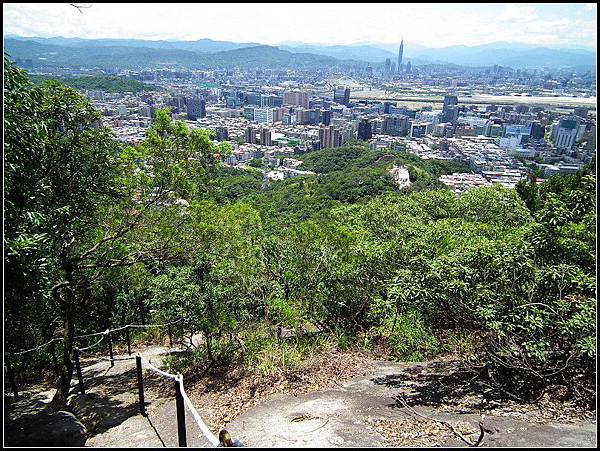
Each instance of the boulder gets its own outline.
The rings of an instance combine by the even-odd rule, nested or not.
[[[85,427],[71,412],[63,411],[52,412],[48,411],[43,411],[34,415],[22,417],[5,425],[5,446],[61,446],[65,447],[78,446],[84,446],[87,438],[87,431]]]

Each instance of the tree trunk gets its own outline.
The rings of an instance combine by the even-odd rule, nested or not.
[[[57,390],[53,398],[52,403],[53,407],[62,408],[66,406],[72,378],[74,366],[72,359],[74,340],[74,325],[72,311],[72,299],[73,295],[70,287],[66,288],[66,299],[61,299],[62,318],[64,323],[63,358]]]

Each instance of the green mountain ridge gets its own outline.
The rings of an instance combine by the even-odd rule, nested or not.
[[[118,67],[132,69],[169,66],[192,69],[232,68],[237,67],[248,69],[257,68],[280,68],[284,67],[303,68],[330,66],[364,66],[364,62],[348,60],[339,60],[332,57],[307,53],[292,53],[275,47],[263,45],[236,49],[212,53],[200,53],[177,49],[162,49],[143,47],[111,46],[80,47],[39,44],[39,42],[14,39],[5,39],[5,50],[13,59],[30,60],[33,67],[44,67],[51,68],[68,66],[107,69]]]

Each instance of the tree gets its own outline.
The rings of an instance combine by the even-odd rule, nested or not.
[[[110,269],[169,258],[185,252],[185,243],[176,241],[177,224],[187,220],[176,200],[202,190],[219,153],[228,149],[211,144],[208,131],[191,131],[182,123],[173,122],[168,112],[159,110],[145,142],[137,148],[125,147],[114,139],[109,129],[97,126],[101,115],[78,92],[59,83],[49,82],[41,87],[30,88],[25,74],[10,64],[5,64],[6,112],[4,125],[10,129],[5,141],[5,158],[8,163],[6,196],[9,201],[6,239],[10,273],[19,276],[14,280],[23,280],[27,271],[42,257],[47,266],[45,284],[37,290],[50,300],[62,318],[64,346],[61,375],[53,403],[58,406],[65,405],[73,370],[72,358],[76,311],[85,306],[91,288],[103,278]],[[9,285],[7,304],[18,305],[19,287]],[[31,218],[29,224],[19,225],[18,219],[23,216]],[[31,136],[21,134],[22,127],[33,131]]]

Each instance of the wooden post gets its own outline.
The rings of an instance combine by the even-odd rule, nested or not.
[[[137,379],[138,383],[139,404],[140,412],[142,415],[146,416],[145,404],[144,399],[143,374],[142,376],[142,364],[141,357],[138,352],[136,356]]]
[[[172,337],[172,330],[170,322],[168,325],[168,330],[169,338],[170,348],[174,347],[173,346]]]
[[[10,355],[8,352],[5,356],[5,362],[7,369],[8,377],[10,381],[11,387],[13,391],[15,400],[18,400],[19,398],[18,392],[15,380],[14,372],[13,372],[10,360]]]
[[[81,369],[80,363],[79,356],[80,353],[79,348],[75,347],[74,350],[74,355],[77,374],[80,388],[80,393],[85,395],[85,391],[84,384]]]
[[[52,357],[54,367],[56,375],[60,374],[60,370],[58,364],[55,347],[55,342],[53,339],[50,343],[50,346]]]
[[[177,426],[178,424],[178,447],[187,447],[185,417],[184,402],[183,397],[181,392],[180,381],[181,376],[180,374],[176,380],[175,379],[176,398]]]
[[[130,329],[128,325],[126,328],[126,335],[128,350],[128,354],[131,355],[131,348],[130,333]]]
[[[111,367],[115,367],[114,366],[113,352],[111,335],[110,330],[107,335],[108,341],[109,352]]]

